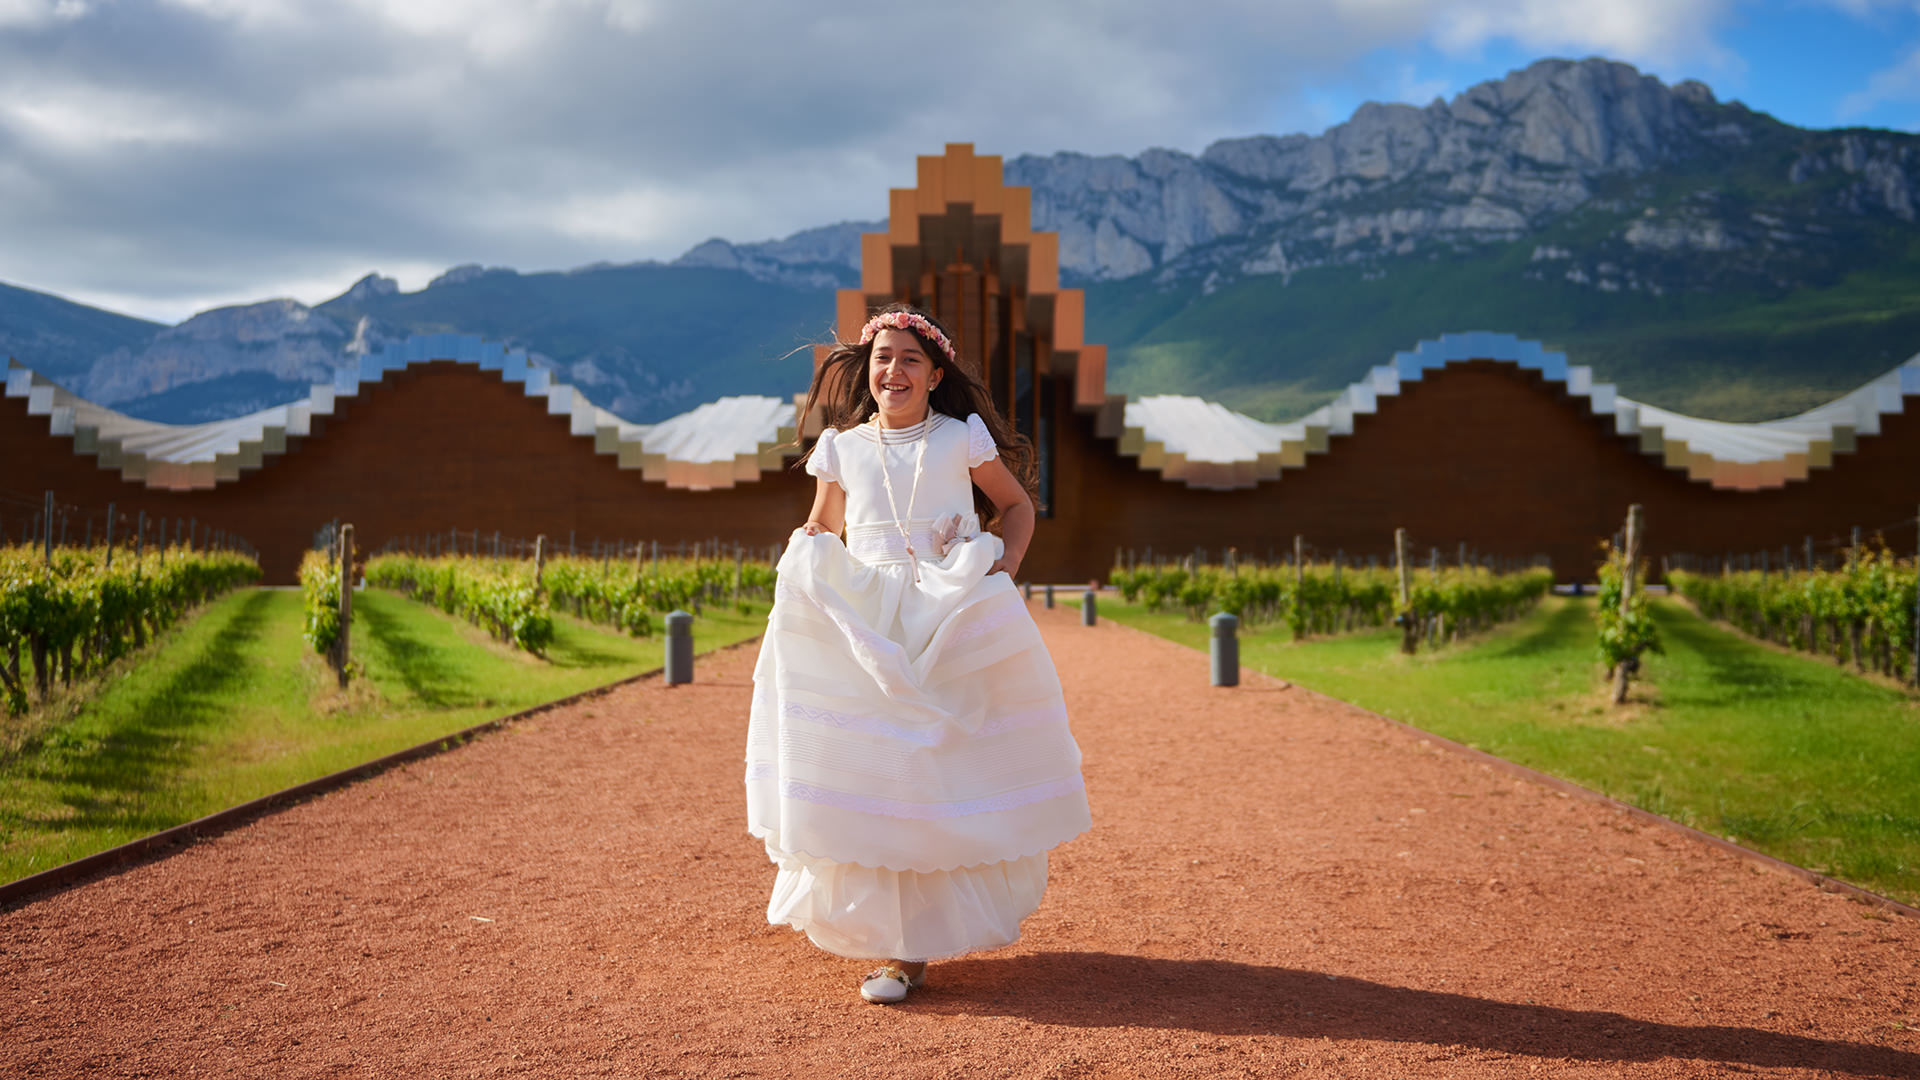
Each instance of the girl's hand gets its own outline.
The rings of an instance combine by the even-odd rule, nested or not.
[[[806,535],[811,536],[819,535],[830,531],[827,526],[818,521],[809,520],[801,527]]]
[[[1033,535],[1035,510],[1025,490],[1000,458],[994,457],[969,471],[973,481],[1001,512],[1000,534],[1004,553],[989,568],[988,575],[1002,571],[1014,580]]]

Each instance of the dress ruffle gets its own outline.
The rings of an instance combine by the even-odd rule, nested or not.
[[[986,573],[1005,550],[999,537],[977,533],[970,470],[999,453],[983,421],[931,414],[922,425],[884,432],[871,424],[822,434],[808,460],[808,472],[845,490],[847,539],[795,531],[780,562],[775,601],[756,667],[746,760],[748,824],[778,868],[768,919],[800,928],[823,949],[848,957],[928,960],[1010,944],[1045,892],[1047,851],[1090,827],[1088,807],[1058,677],[1024,602],[1007,575]]]
[[[1045,853],[985,866],[922,873],[873,868],[769,851],[779,867],[768,908],[768,923],[790,925],[805,932],[815,945],[837,956],[861,959],[935,960],[1010,945],[1018,939],[1022,920],[1040,906],[1047,882],[1048,859]]]
[[[940,560],[920,559],[917,584],[909,564],[866,565],[850,557],[837,537],[795,531],[780,564],[776,600],[755,672],[756,689],[749,726],[746,780],[749,830],[786,853],[877,868],[927,872],[983,865],[1042,853],[1090,827],[1079,760],[1052,662],[1015,586],[1005,575],[985,573],[1003,548],[991,533],[957,546]]]

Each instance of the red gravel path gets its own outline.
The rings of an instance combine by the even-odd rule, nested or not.
[[[772,869],[742,828],[741,757],[753,648],[705,659],[693,687],[637,684],[299,806],[173,856],[0,914],[0,1076],[1036,1076],[1920,1076],[1920,924],[1752,867],[1699,843],[1469,762],[1346,705],[1253,676],[1238,690],[1209,690],[1202,656],[1118,625],[1082,629],[1066,611],[1041,614],[1085,754],[1096,831],[1056,852],[1050,894],[1015,949],[934,966],[930,985],[905,1006],[881,1009],[856,1000],[858,964],[820,954],[798,935],[763,923]]]

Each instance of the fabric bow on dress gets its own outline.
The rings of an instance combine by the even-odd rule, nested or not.
[[[967,535],[958,535],[962,517],[959,513],[954,513],[936,521],[931,534],[934,557],[943,557],[958,544],[967,542],[974,537]]]

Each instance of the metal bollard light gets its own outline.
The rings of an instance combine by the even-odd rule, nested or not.
[[[1232,614],[1223,612],[1213,615],[1209,620],[1210,638],[1211,685],[1218,687],[1228,687],[1237,686],[1239,681],[1239,654],[1237,636],[1238,618]]]
[[[1083,626],[1095,626],[1097,622],[1097,597],[1094,590],[1089,589],[1084,594],[1081,612]]]
[[[664,665],[667,685],[675,685],[693,682],[693,647],[692,632],[693,616],[688,612],[676,609],[665,616],[666,636]]]
[[[1049,610],[1055,608],[1055,587],[1050,584],[1045,586],[1044,601],[1044,607]]]
[[[1033,591],[1032,582],[1027,582],[1022,584],[1023,594],[1023,600],[1031,603]]]

